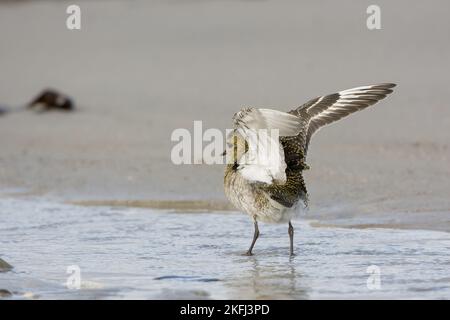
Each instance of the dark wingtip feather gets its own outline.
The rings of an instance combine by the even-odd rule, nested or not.
[[[393,83],[380,83],[382,84],[378,84],[373,87],[377,87],[389,89],[393,88],[397,86],[397,84]]]

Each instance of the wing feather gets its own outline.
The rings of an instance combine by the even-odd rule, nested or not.
[[[234,115],[233,120],[236,128],[240,134],[247,142],[248,146],[248,150],[238,161],[239,165],[238,170],[240,170],[243,177],[250,181],[259,182],[270,184],[274,182],[286,182],[286,175],[285,171],[287,167],[284,156],[284,152],[279,137],[284,136],[296,136],[301,132],[303,122],[298,116],[284,112],[269,109],[245,108]],[[277,129],[277,133],[272,131]]]
[[[394,91],[392,89],[396,84],[387,83],[373,85],[362,86],[315,98],[296,109],[289,112],[302,118],[308,123],[303,133],[304,137],[304,152],[306,154],[311,138],[315,132],[327,125],[335,122],[353,113],[366,108],[378,102]]]
[[[279,136],[295,136],[301,131],[301,119],[292,114],[276,110],[268,109],[245,108],[234,115],[233,119],[234,123],[237,127],[242,127],[246,129],[256,130],[265,129],[271,130],[272,129],[279,129]]]

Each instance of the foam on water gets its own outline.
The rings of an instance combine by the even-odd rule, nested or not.
[[[295,223],[296,256],[291,260],[288,255],[288,243],[287,226],[260,224],[261,236],[257,243],[252,257],[242,256],[250,243],[253,231],[252,223],[246,215],[212,213],[186,214],[146,209],[72,206],[40,199],[5,198],[0,200],[0,257],[14,266],[13,272],[0,273],[0,288],[13,293],[13,298],[110,299],[133,298],[175,299],[242,298],[286,298],[298,299],[321,298],[415,298],[450,299],[450,233],[415,230],[313,228],[305,221]],[[81,289],[68,289],[65,284],[68,276],[67,266],[79,265],[81,272]],[[380,289],[370,290],[367,285],[367,267],[376,265],[380,272]]]

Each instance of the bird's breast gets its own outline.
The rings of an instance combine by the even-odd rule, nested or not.
[[[249,183],[240,173],[239,170],[233,170],[231,166],[225,170],[224,184],[225,194],[229,201],[239,210],[244,212],[253,217],[256,217],[258,221],[273,222],[280,222],[283,220],[284,214],[287,208],[274,202],[263,189],[256,184]]]

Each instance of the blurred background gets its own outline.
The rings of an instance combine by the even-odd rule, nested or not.
[[[381,82],[393,82],[398,84],[394,94],[375,106],[323,130],[314,136],[307,159],[311,169],[305,174],[311,201],[310,217],[349,224],[375,224],[450,230],[450,112],[448,100],[450,59],[450,4],[446,1],[319,1],[100,1],[75,1],[81,8],[81,30],[68,30],[66,9],[73,1],[0,1],[0,107],[13,110],[0,116],[0,189],[56,197],[67,200],[213,200],[225,202],[222,187],[223,165],[173,165],[169,154],[175,143],[169,140],[175,128],[193,129],[193,120],[202,120],[204,128],[231,128],[231,116],[243,106],[267,107],[289,110],[317,96],[357,86]],[[55,112],[40,113],[18,110],[44,88],[56,88],[74,99],[77,111],[71,113]],[[366,9],[372,3],[381,7],[381,30],[368,30]]]

